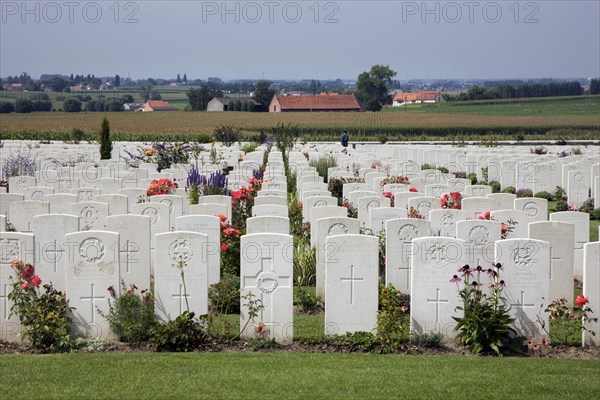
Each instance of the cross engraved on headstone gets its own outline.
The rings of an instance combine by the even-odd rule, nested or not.
[[[48,257],[48,261],[51,261],[53,265],[53,272],[57,274],[57,261],[62,257],[60,253],[65,253],[65,250],[58,245],[58,242],[55,238],[52,244],[52,249],[46,248],[45,251],[45,256],[49,257],[49,254],[52,254],[52,258],[49,258]]]
[[[91,296],[89,297],[80,297],[81,302],[82,301],[90,301],[91,309],[91,322],[94,323],[95,321],[95,315],[94,308],[96,305],[96,301],[101,300],[105,300],[106,298],[105,296],[99,297],[101,296],[95,296],[95,284],[91,284]]]
[[[343,282],[350,282],[350,304],[354,304],[354,290],[355,282],[360,281],[364,281],[364,278],[355,278],[354,275],[354,265],[350,265],[351,271],[351,273],[350,278],[341,278],[339,279]]]
[[[139,248],[138,245],[134,242],[129,241],[131,240],[126,240],[125,245],[121,251],[122,254],[124,254],[124,260],[126,268],[126,273],[131,273],[130,269],[131,261],[136,261],[132,258],[139,252]]]
[[[577,241],[576,239],[574,249],[577,250],[583,250],[583,246],[588,242],[584,241]]]
[[[246,277],[244,275],[242,287],[259,289],[260,299],[265,306],[263,295],[267,294],[270,295],[276,291],[279,287],[284,288],[291,288],[291,276],[279,276],[274,269],[274,258],[272,257],[261,257],[261,268],[255,276]],[[274,320],[273,314],[274,308],[272,304],[272,296],[268,296],[269,304],[264,307],[269,308],[270,316],[270,321]],[[263,308],[260,312],[260,318],[264,321]],[[265,261],[269,261],[268,270],[265,265]]]
[[[184,305],[186,305],[186,309],[187,311],[187,306],[186,304],[188,299],[191,297],[190,294],[185,293],[184,290],[183,284],[179,284],[179,292],[178,294],[174,294],[171,296],[175,299],[179,299],[180,310],[179,313],[182,314],[184,310]]]
[[[7,296],[9,291],[8,288],[9,285],[8,284],[4,284],[4,295],[0,295],[0,301],[3,301],[4,305],[4,313],[3,313],[5,320],[8,320],[9,313],[8,304],[8,296]]]
[[[551,261],[550,270],[550,278],[552,281],[553,277],[553,273],[554,261],[561,261],[562,259],[563,258],[553,256],[554,252],[554,250],[552,246],[550,249],[550,256],[551,254],[550,263]]]
[[[449,303],[449,299],[442,300],[444,299],[440,299],[440,289],[436,289],[436,298],[434,299],[427,299],[428,304],[429,303],[435,303],[436,307],[436,324],[439,323],[440,317],[440,304],[443,303]]]
[[[533,307],[536,305],[532,304],[526,304],[524,298],[524,291],[521,291],[520,298],[520,303],[511,303],[510,305],[514,307],[517,307],[523,309],[526,307]]]

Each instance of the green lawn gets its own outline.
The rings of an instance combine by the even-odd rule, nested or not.
[[[494,116],[566,116],[581,116],[600,115],[600,96],[580,96],[565,98],[556,97],[550,98],[532,98],[512,100],[505,99],[480,101],[475,102],[469,101],[459,101],[435,104],[418,104],[405,107],[395,107],[383,109],[388,112],[402,112],[464,114]]]
[[[204,398],[251,399],[385,399],[389,398],[436,399],[469,398],[482,399],[594,399],[600,391],[600,361],[582,360],[436,356],[391,356],[355,354],[248,353],[104,353],[100,354],[26,355],[8,355],[0,357],[0,392],[5,399],[127,399],[148,398],[159,399]]]

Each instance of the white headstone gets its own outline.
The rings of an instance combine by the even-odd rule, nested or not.
[[[594,317],[597,317],[598,311],[595,310],[600,310],[600,242],[593,242],[584,245],[584,258],[583,281],[583,295],[590,301],[586,306],[591,308],[595,313]],[[582,343],[586,346],[600,346],[600,318],[594,322],[588,322],[585,327],[595,333],[595,335],[588,332],[583,333]]]
[[[10,205],[9,219],[16,230],[20,232],[31,232],[31,225],[33,217],[49,213],[49,203],[44,201],[26,200],[24,201],[20,201],[12,202]]]
[[[429,219],[429,215],[430,211],[437,209],[441,209],[441,203],[439,198],[421,196],[423,197],[413,197],[408,200],[408,209],[413,208],[421,215],[426,219]]]
[[[515,194],[505,193],[494,193],[486,195],[495,201],[494,208],[496,210],[514,210],[514,200],[517,198]]]
[[[109,205],[109,211],[110,215],[120,215],[127,214],[129,210],[128,207],[128,197],[124,195],[114,194],[103,194],[94,197],[93,201],[105,203]]]
[[[505,283],[502,295],[503,300],[511,316],[516,319],[512,326],[516,331],[517,336],[540,338],[545,334],[538,322],[538,318],[543,318],[546,327],[549,327],[548,315],[543,311],[552,300],[549,277],[550,273],[550,248],[548,243],[543,241],[526,239],[511,239],[496,241],[496,263],[502,264],[499,279]]]
[[[529,216],[526,211],[506,210],[500,210],[498,211],[492,211],[490,214],[491,219],[499,222],[503,224],[508,228],[513,230],[507,232],[506,239],[528,238],[528,232]]]
[[[335,235],[326,238],[325,272],[325,333],[329,335],[351,333],[362,331],[376,333],[377,323],[378,297],[378,279],[379,247],[378,238],[364,235]]]
[[[548,242],[550,247],[550,255],[549,259],[550,271],[550,301],[558,300],[562,298],[566,298],[568,306],[572,306],[574,294],[574,259],[575,227],[573,224],[561,222],[538,222],[529,224],[529,238]]]
[[[109,205],[101,202],[87,201],[75,203],[71,203],[71,214],[80,217],[80,230],[104,230],[106,227],[106,219],[109,215]]]
[[[64,241],[67,234],[74,233],[79,231],[79,219],[77,216],[62,214],[47,214],[35,216],[32,221],[32,232],[35,236],[36,254],[36,270],[43,282],[52,282],[54,288],[63,292],[66,288],[65,276],[66,270],[67,249]]]
[[[463,198],[462,203],[462,209],[465,213],[466,217],[470,219],[478,219],[480,215],[488,211],[493,211],[495,206],[495,200],[485,197],[471,197],[469,198]]]
[[[377,196],[368,196],[359,198],[357,203],[358,207],[358,217],[360,226],[364,228],[368,227],[369,221],[368,219],[369,215],[369,210],[374,208],[385,207],[390,207],[390,199],[385,197]]]
[[[466,219],[464,212],[462,210],[454,209],[438,209],[434,210],[431,210],[429,216],[429,220],[431,224],[431,231],[433,236],[450,237],[456,237],[456,223]]]
[[[156,234],[170,232],[170,216],[168,204],[158,203],[139,203],[131,206],[131,213],[133,214],[144,215],[150,218],[151,228],[151,244],[152,248],[155,248],[154,238]]]
[[[337,217],[348,217],[348,210],[346,207],[330,206],[323,206],[321,207],[314,207],[311,212],[310,225],[311,235],[310,239],[313,246],[316,242],[316,224],[317,220],[324,218]]]
[[[150,197],[150,203],[160,203],[165,204],[169,206],[171,230],[175,230],[175,224],[176,218],[183,215],[183,197],[175,195],[158,195]]]
[[[20,337],[21,328],[20,319],[14,315],[9,318],[13,304],[14,303],[7,298],[12,290],[12,284],[11,277],[15,277],[15,273],[10,263],[15,259],[19,259],[26,263],[35,264],[34,234],[11,232],[0,232],[0,339],[11,342],[17,342],[23,339]]]
[[[411,303],[410,315],[411,321],[411,331],[413,335],[418,335],[435,332],[441,333],[446,337],[455,337],[454,328],[456,324],[452,317],[462,315],[456,310],[457,306],[462,305],[456,285],[450,282],[453,276],[458,274],[457,270],[465,265],[464,256],[465,242],[459,239],[436,237],[415,238],[412,243]]]
[[[207,235],[194,232],[169,232],[156,235],[155,240],[156,244],[155,259],[155,311],[158,321],[172,321],[186,311],[193,312],[198,316],[208,314],[208,266],[206,253]]]
[[[527,213],[529,217],[529,222],[542,222],[548,220],[548,202],[546,199],[536,198],[519,198],[514,200],[514,209],[518,211],[523,211]]]
[[[18,201],[24,201],[24,195],[17,193],[0,193],[0,214],[5,215],[10,222],[10,217],[9,213],[10,209],[10,203]]]
[[[221,253],[221,222],[219,217],[202,215],[189,215],[176,218],[176,231],[188,231],[200,233],[207,235],[206,254],[208,262],[208,284],[209,286],[220,282],[220,273],[221,265],[220,261]]]
[[[50,213],[55,214],[71,214],[71,204],[77,202],[77,196],[72,194],[64,193],[58,193],[45,196],[45,201],[49,202],[50,208]]]
[[[276,216],[288,218],[288,206],[266,205],[260,205],[252,208],[252,217],[259,216]]]
[[[291,235],[269,234],[248,234],[241,237],[241,285],[240,302],[241,306],[240,321],[241,337],[246,338],[257,338],[272,339],[279,343],[290,343],[293,339],[293,239]],[[247,310],[248,298],[244,298],[250,294],[254,295],[252,300],[260,300],[263,307],[257,318],[251,321]]]
[[[84,232],[78,232],[65,235],[64,241],[67,249],[66,270],[66,292],[68,297],[69,305],[75,308],[71,311],[72,321],[72,334],[76,337],[100,337],[112,340],[114,335],[111,331],[108,321],[98,313],[108,314],[111,294],[108,288],[112,287],[116,295],[120,295],[119,234],[114,232],[92,230]]]
[[[107,217],[106,222],[107,230],[119,233],[120,237],[120,277],[127,288],[134,283],[140,290],[150,290],[151,262],[151,220],[148,216],[133,214],[129,215],[115,215]]]
[[[557,212],[550,214],[550,221],[554,221],[571,223],[575,225],[574,262],[575,276],[581,279],[583,275],[583,271],[584,257],[583,253],[584,245],[590,241],[590,214],[582,212],[567,211],[563,212]]]
[[[374,235],[379,235],[380,232],[385,231],[385,227],[386,221],[406,217],[406,212],[398,208],[392,207],[382,207],[378,208],[373,208],[369,210],[368,227]]]
[[[494,262],[494,256],[495,242],[501,239],[501,222],[482,220],[465,220],[456,223],[456,238],[464,241],[465,247],[465,262],[474,268],[478,266],[486,267],[490,265]]]
[[[412,254],[412,240],[421,237],[431,236],[431,227],[429,221],[411,218],[404,218],[400,219],[394,219],[386,221],[386,256],[385,279],[386,285],[392,284],[397,289],[406,294],[410,293],[411,256]]]
[[[257,217],[251,217],[246,220],[247,228],[247,234],[264,233],[275,233],[289,235],[290,233],[289,222],[289,218],[273,216],[261,216]]]
[[[24,195],[26,200],[45,201],[45,196],[54,193],[54,189],[50,187],[30,187],[24,190]]]
[[[26,189],[30,187],[36,187],[36,181],[35,177],[29,176],[14,176],[8,178],[8,181],[10,193],[17,194],[24,194]]]
[[[227,206],[222,204],[212,203],[206,204],[190,205],[189,215],[205,215],[216,216],[223,215],[227,217],[226,221],[229,222],[231,221],[228,215],[227,211]]]
[[[329,217],[317,219],[315,224],[315,232],[313,244],[316,248],[316,289],[317,297],[323,300],[325,299],[325,263],[326,239],[328,236],[352,234],[359,235],[359,223],[357,219],[344,217]],[[313,237],[311,233],[311,242]]]

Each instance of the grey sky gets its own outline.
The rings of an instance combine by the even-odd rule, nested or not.
[[[225,79],[250,78],[286,79],[297,78],[353,78],[374,64],[387,64],[398,73],[397,79],[428,78],[470,79],[475,78],[592,77],[600,75],[600,1],[429,1],[285,1],[227,2],[230,13],[226,13],[221,1],[85,1],[27,2],[28,13],[19,1],[0,0],[2,13],[0,31],[0,76],[15,75],[25,71],[37,78],[41,73],[86,74],[140,78],[151,77],[172,78],[186,72],[189,79],[217,76]]]

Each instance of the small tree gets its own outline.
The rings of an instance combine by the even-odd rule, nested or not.
[[[100,134],[100,159],[104,160],[107,159],[111,159],[112,143],[110,137],[110,132],[109,123],[106,117],[104,117],[102,122]]]

